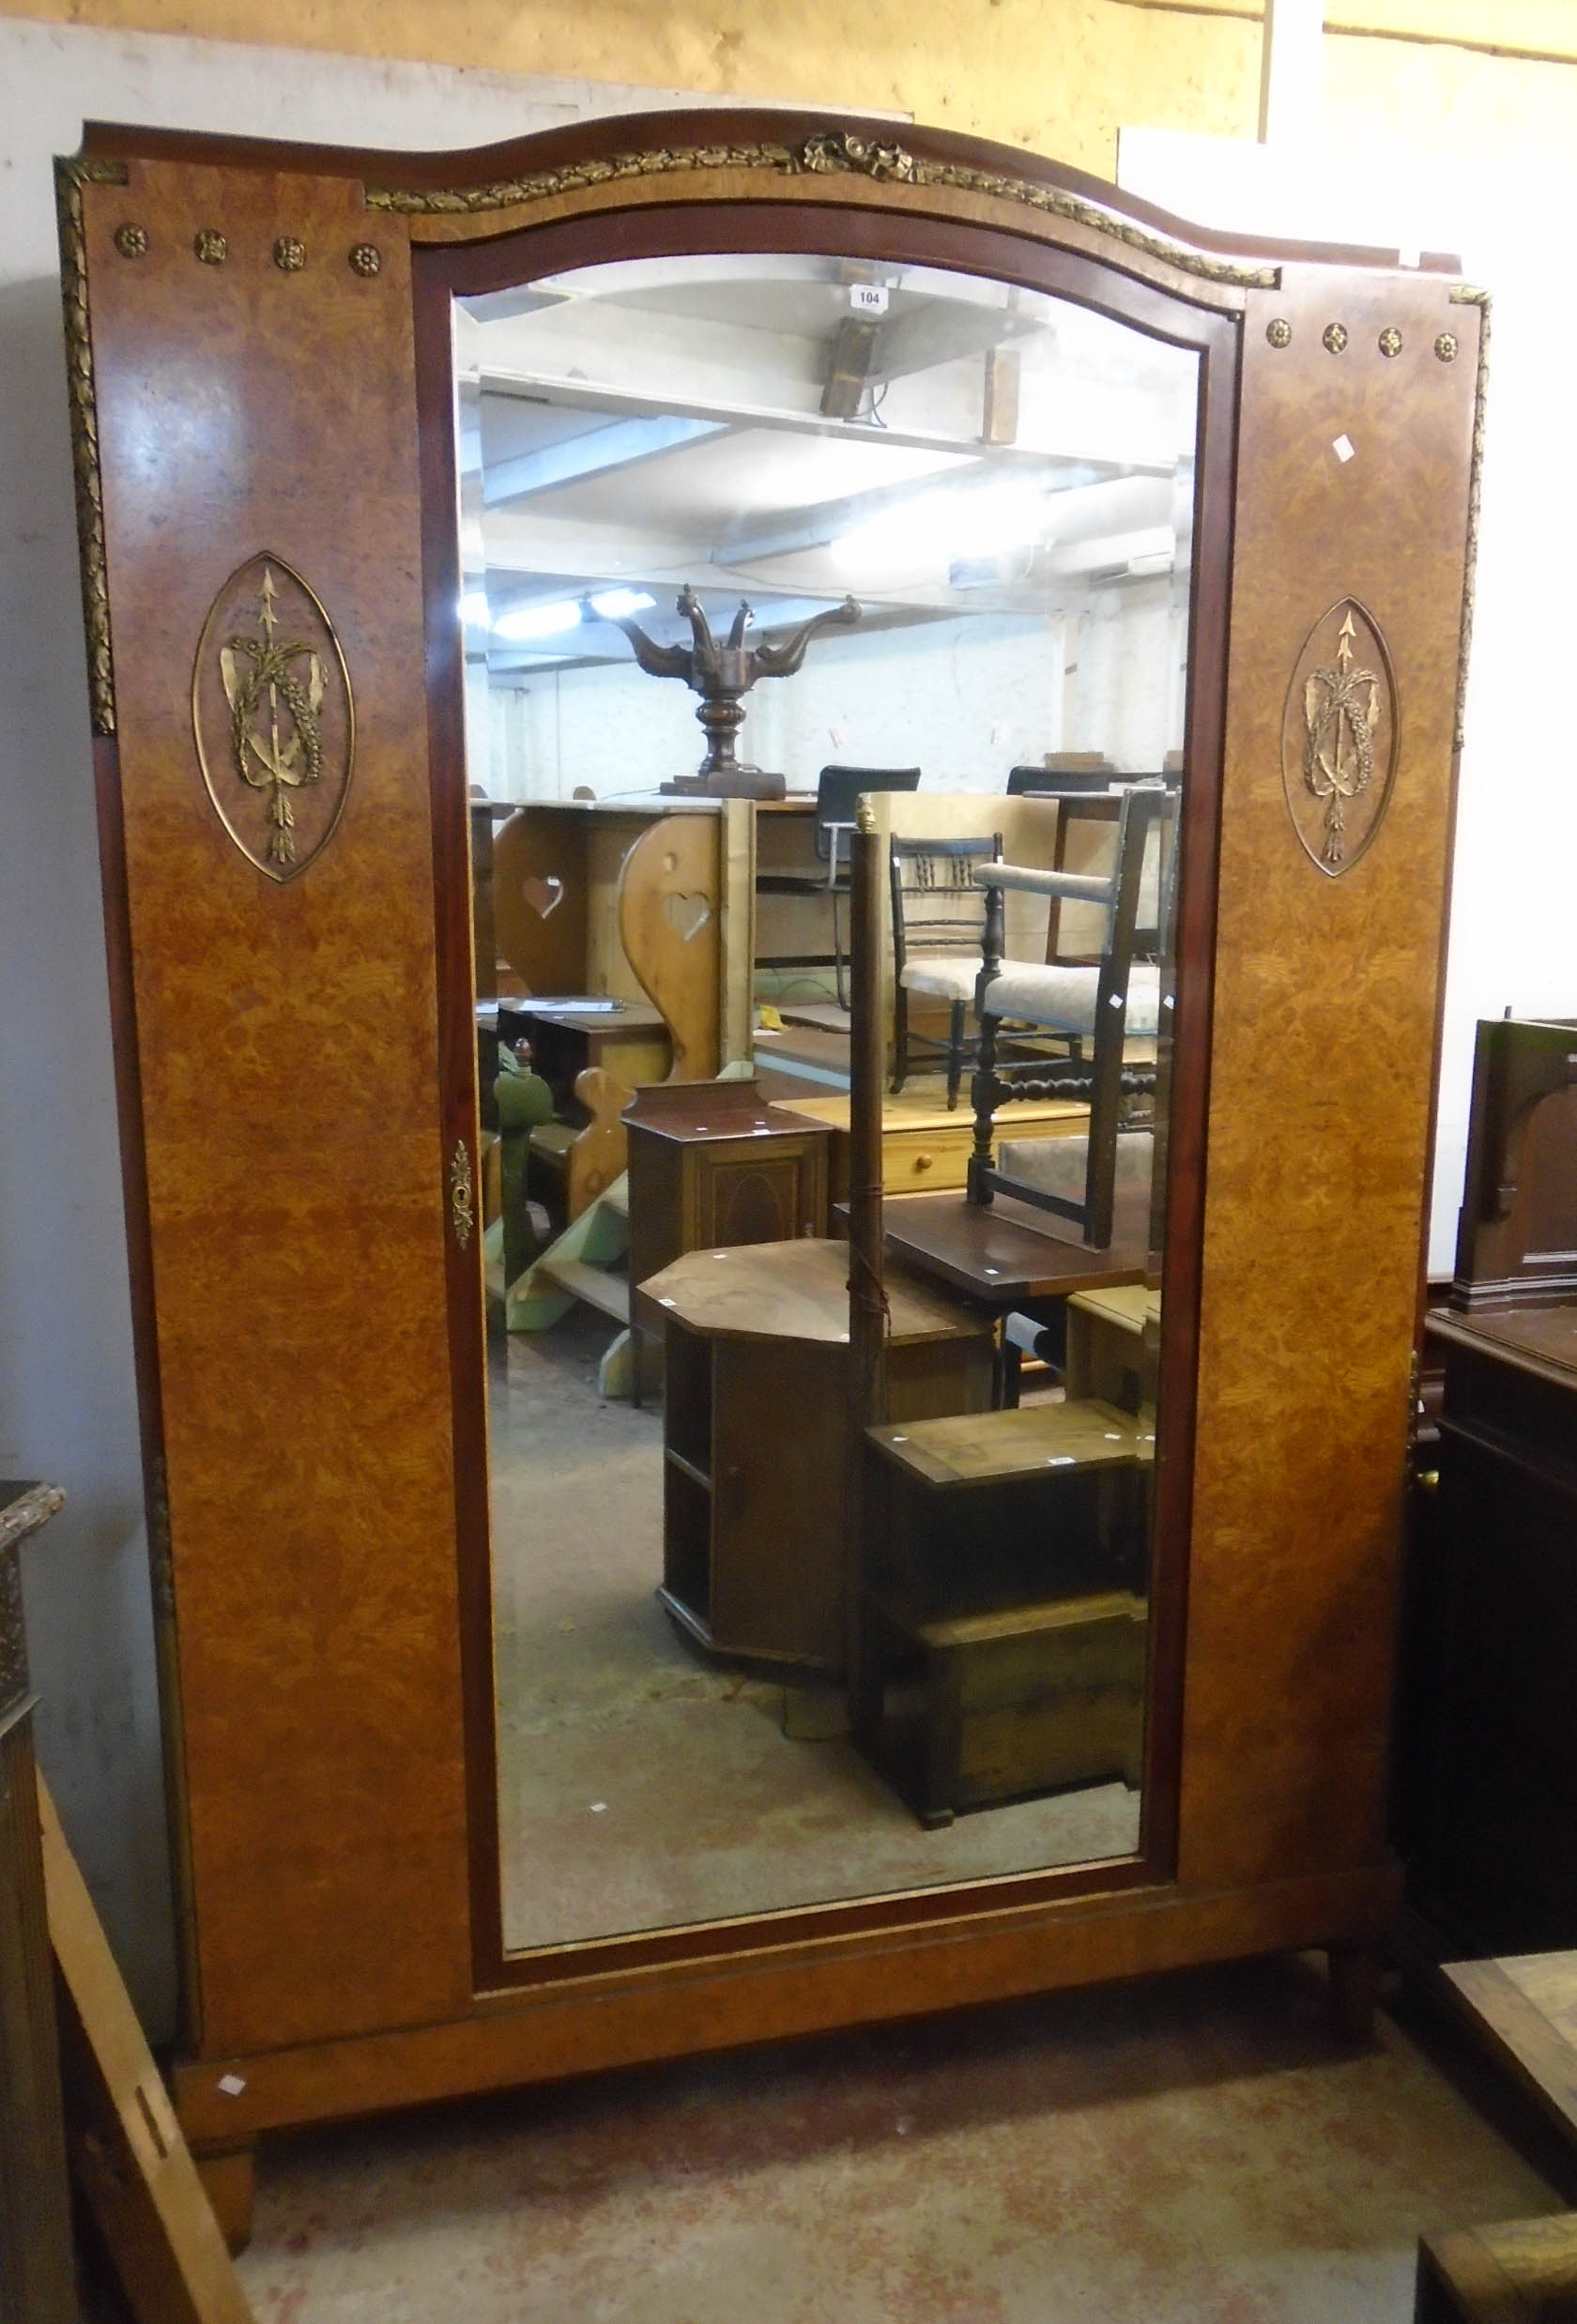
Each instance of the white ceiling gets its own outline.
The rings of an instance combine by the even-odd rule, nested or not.
[[[647,589],[657,602],[644,626],[677,634],[674,589],[692,583],[716,619],[748,592],[760,623],[797,619],[854,590],[871,625],[989,612],[1044,620],[1133,571],[1150,575],[1187,557],[1194,438],[1195,359],[1103,315],[980,278],[801,257],[746,255],[622,262],[464,303],[456,318],[466,585],[473,599],[484,588],[494,619],[512,607],[572,600],[611,581]],[[496,679],[568,662],[628,658],[629,645],[605,622],[523,645],[488,637],[487,659]],[[988,444],[988,373],[996,367],[1000,404],[1017,406]],[[853,381],[836,418],[820,408],[834,369]],[[871,286],[885,294],[884,313],[866,320],[850,302]]]

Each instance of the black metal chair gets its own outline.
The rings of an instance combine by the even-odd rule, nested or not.
[[[847,1008],[844,958],[839,922],[839,903],[849,893],[848,857],[844,843],[855,827],[855,805],[860,796],[876,791],[915,791],[920,784],[921,768],[883,769],[828,764],[819,771],[812,841],[818,863],[826,866],[824,874],[771,871],[758,875],[757,887],[763,894],[826,895],[831,899],[833,948],[832,954],[758,956],[758,967],[773,969],[834,966],[838,1004]]]
[[[987,890],[983,960],[975,1000],[980,1030],[973,1089],[975,1134],[969,1176],[968,1200],[983,1205],[1000,1190],[1075,1222],[1090,1248],[1108,1248],[1112,1242],[1120,1115],[1124,1098],[1156,1091],[1158,1063],[1126,1063],[1124,1046],[1129,1038],[1156,1038],[1159,1051],[1170,1036],[1172,998],[1166,954],[1175,867],[1176,792],[1154,784],[1125,789],[1120,800],[1114,863],[1107,874],[1088,875],[992,863],[976,866],[974,876]],[[1077,1199],[1029,1185],[996,1169],[991,1156],[995,1108],[1014,1097],[1087,1096],[1091,1107],[1083,1196]],[[1010,888],[1104,907],[1105,933],[1098,964],[1027,964],[1003,961],[1004,892]],[[1088,1043],[1090,1055],[1016,1065],[998,1064],[998,1043],[1003,1020]],[[1151,833],[1159,836],[1153,879],[1145,877]]]
[[[1123,780],[1116,769],[1100,754],[1068,755],[1084,762],[1053,767],[1043,762],[1014,766],[1009,772],[1005,789],[1008,797],[1045,793],[1106,791],[1114,781]]]

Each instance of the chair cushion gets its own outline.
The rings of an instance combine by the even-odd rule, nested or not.
[[[921,955],[906,962],[898,980],[905,989],[921,994],[972,1002],[982,964],[981,955],[953,955],[938,953]],[[1009,961],[1003,964],[1003,975],[1022,971],[1034,974],[1033,965]]]
[[[1007,963],[984,996],[986,1010],[990,1016],[1086,1035],[1093,1033],[1100,971],[1094,967]],[[1126,1036],[1155,1036],[1158,1027],[1159,972],[1155,965],[1136,964],[1130,972],[1125,1030]]]
[[[899,984],[909,991],[945,998],[950,1001],[972,1001],[982,963],[980,955],[949,955],[938,953],[919,956],[907,961],[899,974]]]
[[[997,1148],[996,1167],[1002,1176],[1035,1190],[1079,1202],[1085,1198],[1089,1151],[1088,1136],[1003,1139]],[[1120,1133],[1116,1140],[1115,1187],[1123,1192],[1148,1186],[1154,1160],[1154,1133],[1142,1130]]]

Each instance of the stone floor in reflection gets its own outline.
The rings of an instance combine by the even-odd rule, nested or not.
[[[495,1649],[499,1707],[500,1815],[506,1946],[511,1950],[1130,1853],[1138,1842],[1139,1796],[1115,1782],[976,1812],[927,1833],[847,1740],[841,1686],[785,1686],[710,1663],[679,1636],[652,1596],[662,1571],[661,1413],[599,1399],[595,1367],[613,1326],[580,1308],[547,1334],[511,1338],[506,1377],[496,1376],[493,1422]]]

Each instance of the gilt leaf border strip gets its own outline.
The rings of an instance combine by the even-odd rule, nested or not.
[[[96,736],[114,737],[116,724],[95,385],[87,290],[87,260],[83,190],[86,184],[126,184],[129,171],[121,161],[72,158],[56,161],[56,194],[71,448],[92,729]]]
[[[1490,372],[1491,296],[1487,290],[1470,283],[1458,283],[1447,294],[1450,304],[1477,307],[1481,314],[1472,430],[1469,490],[1457,680],[1453,723],[1453,750],[1460,754],[1463,747],[1465,703],[1476,601],[1476,578],[1479,534],[1481,476],[1485,441],[1485,415]]]
[[[514,208],[620,181],[701,170],[756,170],[779,175],[865,175],[881,181],[982,193],[1090,228],[1176,268],[1212,282],[1249,288],[1274,288],[1279,283],[1279,268],[1222,257],[1173,240],[1078,194],[1013,176],[913,155],[900,145],[869,141],[829,130],[793,145],[771,143],[661,147],[461,188],[365,188],[368,208],[407,215],[477,215]]]

